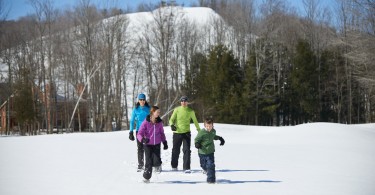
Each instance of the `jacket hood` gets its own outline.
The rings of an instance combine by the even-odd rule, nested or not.
[[[162,122],[162,119],[159,117],[156,118],[156,123]],[[151,122],[150,117],[150,115],[147,115],[146,118],[147,121],[150,122]]]

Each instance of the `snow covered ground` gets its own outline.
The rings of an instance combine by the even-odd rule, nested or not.
[[[219,146],[219,142],[216,143],[216,165],[217,183],[213,185],[206,183],[206,175],[202,174],[199,165],[197,150],[192,147],[192,173],[172,172],[170,166],[172,133],[169,127],[164,127],[170,147],[167,151],[162,150],[163,172],[152,176],[150,184],[142,183],[142,173],[136,173],[136,143],[128,140],[128,131],[122,131],[106,133],[81,133],[24,137],[0,137],[0,195],[109,195],[142,194],[180,195],[185,194],[239,194],[332,195],[375,195],[375,124],[349,125],[326,123],[312,123],[290,127],[266,127],[220,124],[213,125],[219,134],[227,140],[224,146]],[[192,138],[197,135],[194,129]],[[182,166],[180,158],[179,169]]]

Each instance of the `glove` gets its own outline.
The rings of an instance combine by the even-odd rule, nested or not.
[[[195,147],[198,149],[200,149],[202,147],[200,143],[196,142],[198,143],[195,143]]]
[[[177,129],[178,128],[174,125],[171,125],[171,129],[172,131],[176,131]]]
[[[149,138],[143,137],[145,138],[141,138],[143,139],[141,140],[143,144],[146,144],[150,141]]]
[[[164,141],[163,144],[164,147],[162,148],[165,150],[169,149],[168,148],[168,146],[167,141]]]
[[[221,137],[219,137],[220,142],[220,146],[223,146],[225,144],[225,140]]]
[[[135,139],[132,131],[130,131],[129,134],[129,140],[134,141]]]

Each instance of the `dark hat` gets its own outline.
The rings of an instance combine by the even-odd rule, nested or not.
[[[146,95],[142,93],[141,92],[138,96],[138,99],[146,99]]]
[[[180,101],[188,101],[188,97],[186,96],[182,96],[180,99]]]

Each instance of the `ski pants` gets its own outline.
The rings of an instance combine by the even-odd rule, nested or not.
[[[189,131],[188,133],[184,133],[178,134],[180,133],[174,133],[173,136],[173,142],[172,155],[171,164],[172,168],[177,168],[178,166],[178,162],[180,151],[181,145],[183,145],[183,170],[190,170],[191,158],[191,149],[190,151],[191,143],[191,134]]]
[[[161,145],[159,144],[155,145],[144,145],[145,157],[145,169],[143,175],[144,178],[146,179],[150,179],[152,175],[152,167],[153,167],[161,166]]]
[[[138,141],[138,139],[136,139],[137,143],[137,148],[138,164],[138,169],[142,169],[144,165],[144,156],[145,152],[144,150],[144,146],[142,142]],[[136,134],[138,133],[137,131]]]
[[[216,182],[215,167],[215,160],[214,153],[210,154],[200,154],[199,153],[200,163],[201,168],[207,172],[207,182]]]

